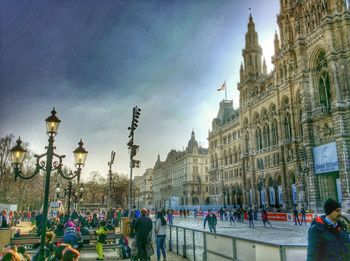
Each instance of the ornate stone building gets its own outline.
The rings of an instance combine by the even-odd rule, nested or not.
[[[208,196],[208,150],[199,146],[196,140],[194,131],[192,131],[191,138],[185,151],[181,151],[171,150],[168,154],[166,160],[162,162],[159,155],[153,170],[153,190],[154,204],[155,208],[170,208],[172,200],[177,202],[178,205],[192,205],[205,204]]]
[[[142,176],[134,177],[134,187],[135,205],[142,207],[147,207],[145,208],[152,209],[153,207],[153,170],[152,168],[148,168]]]
[[[314,210],[322,210],[322,203],[329,197],[342,201],[344,208],[350,209],[350,54],[350,13],[345,1],[341,0],[280,0],[281,9],[277,19],[280,34],[276,32],[274,42],[275,53],[272,59],[274,70],[268,74],[266,68],[253,19],[250,14],[245,41],[245,47],[242,53],[244,61],[240,69],[240,81],[237,87],[240,93],[240,110],[233,110],[231,101],[221,101],[218,117],[212,121],[212,130],[208,136],[210,164],[209,170],[210,190],[210,197],[214,204],[218,198],[219,204],[267,205],[277,208],[288,209],[302,205]],[[239,155],[237,161],[234,160],[235,150]]]

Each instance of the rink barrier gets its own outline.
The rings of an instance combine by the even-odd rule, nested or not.
[[[224,261],[228,260],[245,261],[301,261],[306,260],[307,245],[287,245],[270,243],[226,235],[219,234],[173,225],[168,227],[167,237],[168,247],[168,251],[171,251],[191,261]]]

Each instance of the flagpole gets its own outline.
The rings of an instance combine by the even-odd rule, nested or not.
[[[225,100],[227,100],[227,91],[226,80],[225,83]]]

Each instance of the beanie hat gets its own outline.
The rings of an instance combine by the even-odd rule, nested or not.
[[[340,204],[334,200],[330,198],[328,199],[327,199],[324,205],[324,211],[326,215],[328,215],[332,213],[332,212],[338,208],[341,208],[341,204]]]

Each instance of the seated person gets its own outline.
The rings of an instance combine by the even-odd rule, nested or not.
[[[80,231],[83,238],[83,244],[89,244],[90,242],[90,232],[87,226],[86,225],[82,225],[80,228]]]
[[[17,229],[14,235],[14,237],[20,237],[21,235],[21,230],[19,229]]]
[[[67,247],[70,247],[70,245],[63,243],[61,244],[57,247],[56,248],[53,254],[51,254],[50,259],[49,257],[48,261],[61,261],[62,259],[62,254],[63,250]]]
[[[78,240],[78,235],[75,227],[73,223],[72,224],[68,223],[68,226],[65,228],[63,238],[63,242],[67,244],[70,244],[73,248],[77,248],[79,243]]]

